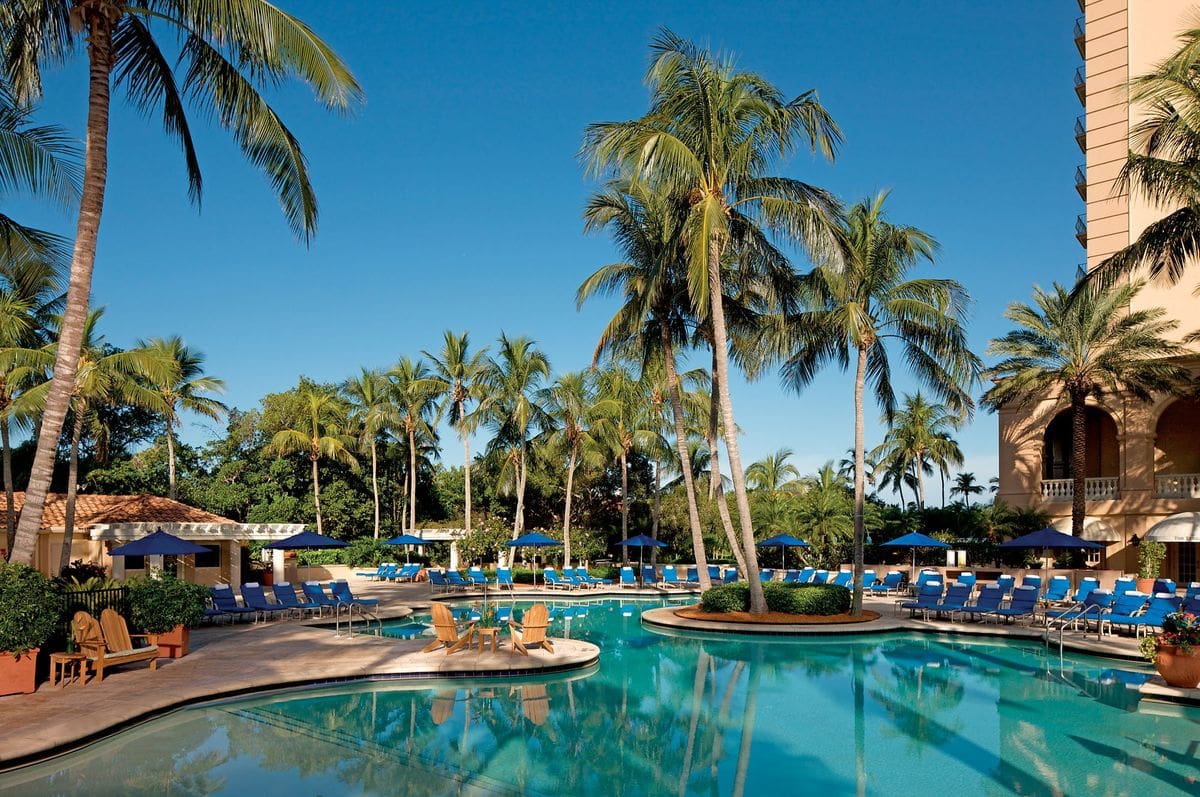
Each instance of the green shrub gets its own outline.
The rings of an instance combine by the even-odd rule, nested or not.
[[[209,594],[207,587],[164,574],[157,578],[147,577],[127,581],[132,624],[146,633],[153,634],[166,633],[179,625],[197,627],[203,618],[206,598]]]
[[[817,615],[825,616],[845,613],[849,611],[851,600],[850,590],[844,587],[831,585],[787,584],[780,582],[772,582],[763,585],[768,611],[792,614]],[[743,612],[749,610],[749,585],[743,582],[719,586],[706,591],[701,598],[702,611],[713,613]]]
[[[51,580],[38,571],[22,564],[0,562],[0,651],[16,654],[21,654],[43,645],[59,628],[62,599],[60,593]]]

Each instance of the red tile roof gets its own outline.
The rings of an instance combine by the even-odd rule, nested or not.
[[[75,525],[77,529],[86,529],[99,524],[147,522],[152,523],[237,523],[231,520],[168,498],[149,495],[110,495],[78,494],[76,501]],[[65,524],[65,494],[48,494],[41,522],[41,529],[62,528]],[[19,513],[25,501],[25,492],[15,492],[14,497],[14,506]],[[6,496],[0,491],[0,513],[7,510]]]

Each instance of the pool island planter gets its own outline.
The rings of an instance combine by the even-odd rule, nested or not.
[[[168,631],[157,635],[156,644],[158,645],[161,658],[168,658],[177,659],[187,655],[189,651],[190,631],[187,626],[181,624]]]
[[[0,651],[0,696],[18,694],[30,694],[36,691],[37,683],[37,658],[40,648],[35,647],[23,653],[15,653],[7,651]]]
[[[1184,688],[1197,688],[1200,684],[1200,651],[1193,647],[1188,653],[1183,653],[1176,646],[1162,645],[1158,649],[1155,658],[1155,666],[1158,672],[1170,686]]]

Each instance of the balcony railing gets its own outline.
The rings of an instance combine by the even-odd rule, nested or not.
[[[1074,76],[1074,85],[1076,93],[1080,103],[1086,107],[1086,75],[1084,67],[1081,66],[1076,69]]]
[[[1073,35],[1074,41],[1080,56],[1086,58],[1085,47],[1085,20],[1084,16],[1079,16],[1076,20],[1074,26]]]
[[[1083,214],[1077,215],[1075,226],[1075,236],[1080,245],[1086,249],[1087,247],[1087,223]]]
[[[1157,497],[1170,498],[1200,498],[1200,474],[1168,474],[1155,476],[1155,493]]]
[[[1085,116],[1081,115],[1076,118],[1074,126],[1074,137],[1082,153],[1086,154],[1086,133]]]
[[[1085,499],[1092,500],[1114,499],[1119,497],[1119,477],[1099,477],[1085,479]],[[1074,495],[1074,479],[1044,479],[1041,483],[1041,497],[1051,501],[1065,501],[1072,500]]]
[[[1081,165],[1076,167],[1074,178],[1075,187],[1081,198],[1086,201],[1087,197],[1087,180],[1085,167]]]

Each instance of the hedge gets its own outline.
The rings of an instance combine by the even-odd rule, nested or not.
[[[848,612],[851,604],[851,591],[845,587],[832,585],[790,584],[778,582],[764,584],[763,589],[768,611],[792,614],[815,615],[834,615]],[[703,593],[700,604],[703,611],[713,613],[745,612],[749,610],[750,596],[748,583],[739,582],[713,588]]]

